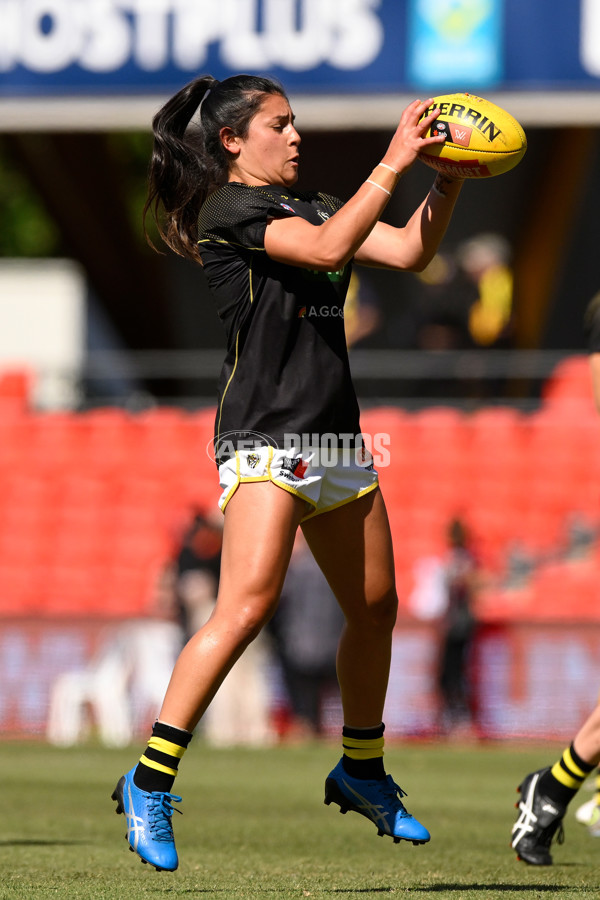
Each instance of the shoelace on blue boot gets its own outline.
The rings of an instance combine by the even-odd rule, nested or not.
[[[401,798],[406,797],[407,793],[397,784],[393,780],[392,776],[388,775],[386,778],[384,783],[381,788],[383,795],[389,798],[392,804],[397,804],[398,808],[397,813],[402,817],[411,817],[401,801]]]
[[[173,807],[172,802],[178,803],[182,801],[182,797],[168,793],[154,792],[150,794],[149,804],[149,828],[155,841],[164,842],[171,842],[173,839],[172,816],[174,812],[182,814],[181,810]]]

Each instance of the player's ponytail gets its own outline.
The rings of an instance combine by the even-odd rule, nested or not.
[[[264,93],[285,95],[282,87],[272,80],[256,76],[237,75],[220,82],[210,76],[200,77],[186,85],[163,106],[153,119],[154,146],[150,165],[148,198],[144,208],[144,219],[151,210],[161,236],[167,245],[180,255],[199,260],[197,245],[197,223],[199,211],[207,195],[227,181],[231,159],[221,140],[221,128],[228,127],[241,138],[246,136],[250,122],[260,107]]]

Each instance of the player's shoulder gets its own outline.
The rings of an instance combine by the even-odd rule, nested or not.
[[[342,200],[328,193],[320,191],[309,192],[314,195],[314,200],[329,209],[332,213],[340,209],[344,205]]]
[[[274,186],[258,186],[250,185],[239,182],[228,182],[218,188],[209,195],[200,209],[198,224],[199,234],[205,233],[216,225],[226,226],[235,224],[251,218],[266,216],[271,208],[281,205],[281,190]]]
[[[239,240],[238,230],[242,227],[253,227],[266,224],[269,217],[299,214],[310,219],[316,215],[322,220],[328,218],[343,205],[339,199],[322,191],[304,190],[300,191],[276,185],[250,185],[239,182],[228,182],[211,193],[205,201],[199,213],[198,233],[201,240],[222,239],[225,233],[231,238],[230,232],[234,230]],[[304,204],[304,212],[297,206],[298,202]],[[257,242],[258,238],[255,234],[252,241]]]
[[[228,182],[220,187],[210,194],[203,205],[201,212],[209,213],[216,210],[231,209],[242,206],[281,205],[282,201],[298,200],[311,204],[319,203],[328,208],[333,212],[340,208],[344,204],[340,199],[326,192],[314,190],[297,190],[275,185],[250,185],[240,182]]]

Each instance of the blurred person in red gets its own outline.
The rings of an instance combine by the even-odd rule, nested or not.
[[[560,843],[563,838],[563,820],[569,805],[589,775],[600,763],[600,696],[597,705],[560,758],[552,765],[528,774],[517,788],[522,797],[517,805],[519,815],[512,829],[512,845],[520,859],[532,865],[551,865],[553,860],[549,849],[555,835]],[[589,303],[584,318],[584,325],[587,336],[592,384],[595,404],[600,413],[600,292]],[[576,812],[576,819],[586,825],[591,835],[600,838],[600,774],[596,773],[596,795]]]

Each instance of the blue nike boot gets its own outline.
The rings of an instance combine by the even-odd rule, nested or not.
[[[325,788],[325,804],[337,803],[340,807],[340,812],[344,814],[349,810],[353,810],[371,820],[377,827],[379,836],[390,835],[396,844],[401,840],[411,841],[416,845],[430,841],[430,833],[405,808],[400,799],[407,795],[393,780],[390,774],[383,780],[363,780],[347,775],[341,759],[326,779]]]

